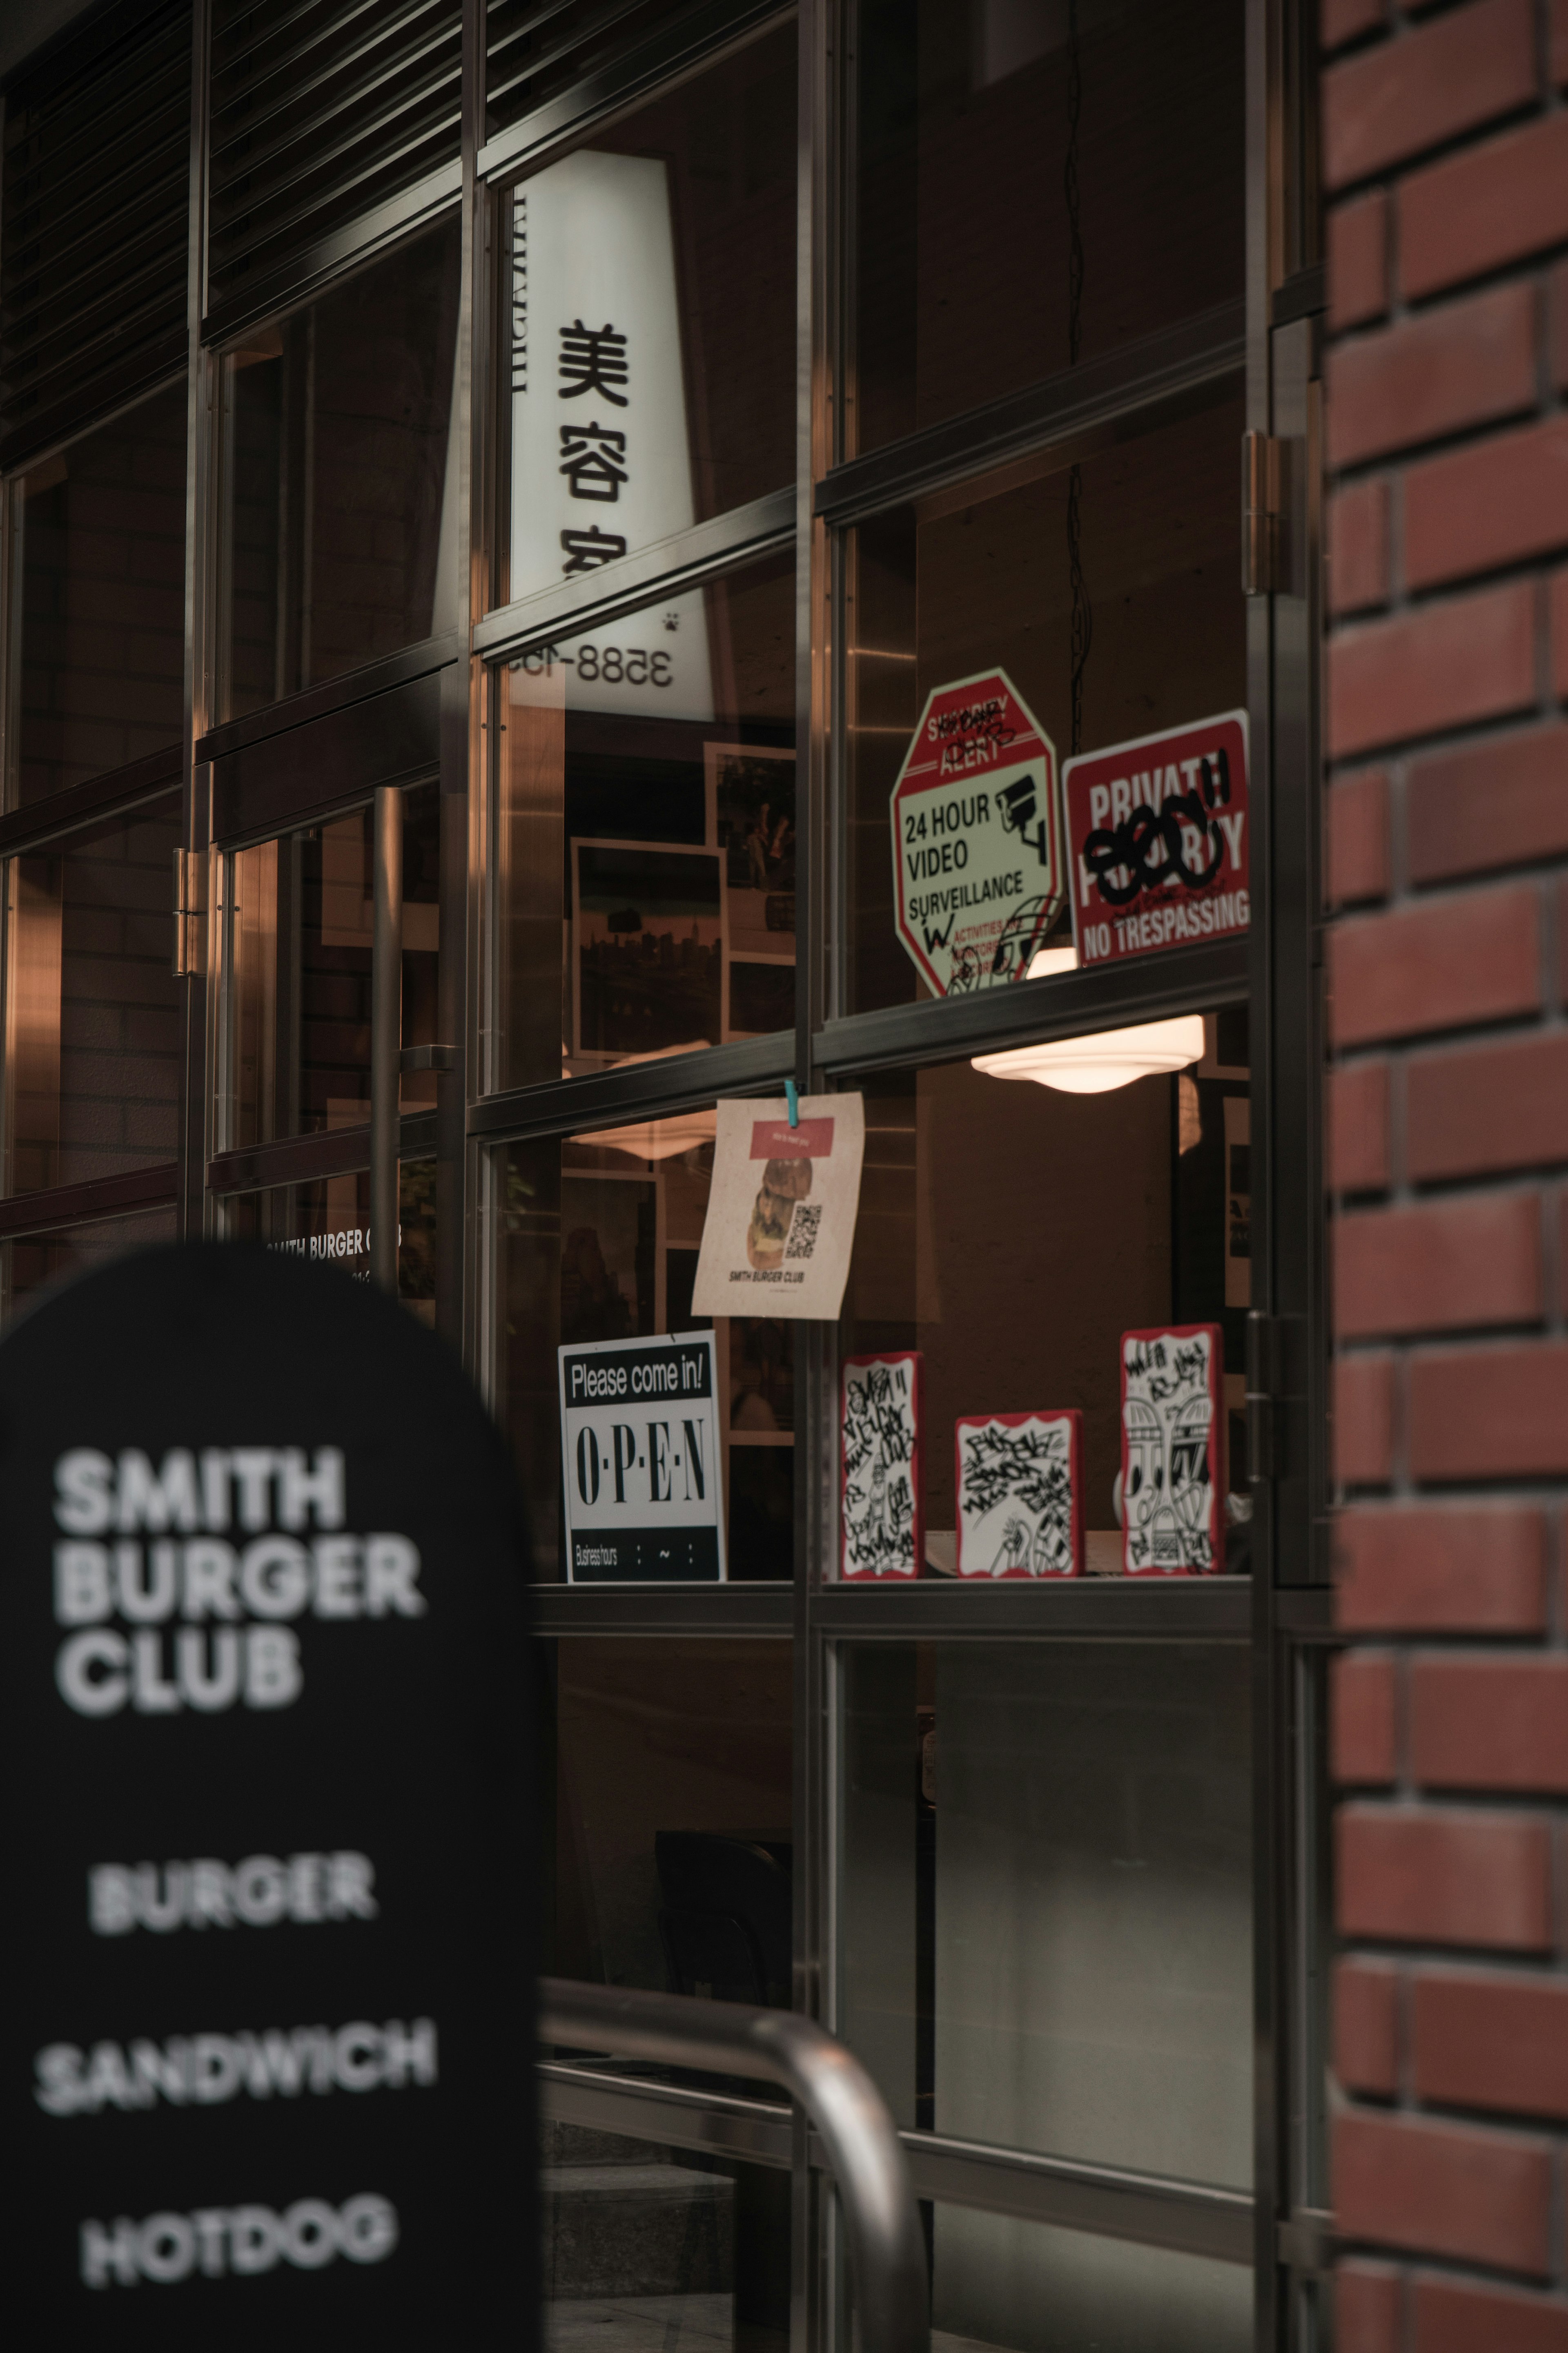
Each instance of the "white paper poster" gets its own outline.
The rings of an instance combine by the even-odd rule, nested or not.
[[[714,1335],[700,1333],[563,1345],[559,1352],[566,1571],[571,1582],[673,1582],[721,1580],[726,1574]]]
[[[691,526],[695,517],[668,173],[662,160],[581,150],[523,183],[513,196],[510,597],[574,580],[590,597],[600,568]],[[523,659],[533,672],[564,666],[566,708],[711,722],[713,702],[703,594],[679,596]]]
[[[730,1100],[718,1103],[714,1164],[693,1298],[694,1314],[833,1320],[839,1314],[853,1246],[864,1146],[864,1103],[858,1092],[799,1098],[797,1125],[792,1127],[785,1101]]]

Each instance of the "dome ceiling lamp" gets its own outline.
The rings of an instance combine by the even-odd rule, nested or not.
[[[1203,1015],[1192,1014],[1140,1025],[1041,1043],[974,1057],[971,1067],[983,1073],[998,1079],[1026,1080],[1073,1094],[1110,1092],[1147,1076],[1172,1073],[1200,1060],[1205,1049]],[[1026,977],[1032,980],[1057,975],[1077,968],[1077,950],[1071,946],[1039,949],[1031,960]]]

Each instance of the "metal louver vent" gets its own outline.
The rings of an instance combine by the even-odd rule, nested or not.
[[[578,85],[593,82],[606,63],[688,12],[690,0],[489,0],[487,14],[487,137],[537,111]]]
[[[53,50],[5,90],[0,251],[0,465],[9,465],[183,365],[186,353],[192,39],[190,0],[118,12]]]
[[[447,167],[457,194],[461,100],[461,0],[214,0],[211,63],[208,318],[242,311],[343,259],[362,243],[371,217]]]

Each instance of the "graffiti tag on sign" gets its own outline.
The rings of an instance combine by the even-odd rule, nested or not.
[[[1055,748],[1005,672],[999,669],[938,687],[929,696],[891,793],[890,816],[896,929],[917,970],[938,995],[968,993],[1021,978],[1061,907],[1066,890]]]
[[[1069,760],[1064,773],[1074,933],[1080,965],[1106,963],[1173,946],[1244,935],[1248,928],[1249,818],[1247,712],[1236,711]]]

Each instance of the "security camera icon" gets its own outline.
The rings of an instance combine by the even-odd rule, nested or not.
[[[1046,816],[1039,811],[1038,785],[1035,776],[1027,774],[1000,790],[997,796],[999,813],[1005,831],[1016,834],[1025,847],[1035,849],[1040,865],[1050,864],[1050,842]],[[1027,829],[1034,823],[1033,833]]]

